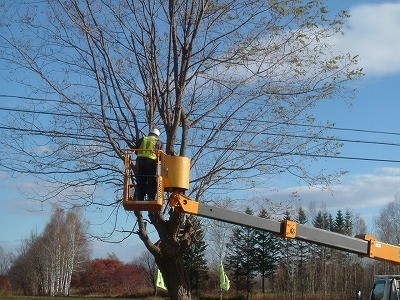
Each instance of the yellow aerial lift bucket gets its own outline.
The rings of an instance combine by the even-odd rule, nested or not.
[[[164,190],[168,192],[177,191],[184,191],[189,189],[190,171],[190,160],[188,157],[178,156],[163,155],[162,164],[162,176],[164,183]]]
[[[132,168],[136,164],[131,155],[134,153],[134,149],[130,151],[125,151],[125,155],[124,159],[125,163],[123,202],[124,209],[130,211],[143,211],[161,211],[164,201],[164,192],[182,192],[189,189],[190,165],[190,158],[179,156],[174,156],[166,155],[163,151],[158,151],[157,176],[157,195],[155,201],[138,201],[135,198],[135,190],[137,186],[133,181],[134,179],[134,173]]]

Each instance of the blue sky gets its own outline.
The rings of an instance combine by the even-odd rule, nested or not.
[[[352,16],[345,25],[346,36],[333,41],[334,47],[351,53],[360,55],[360,64],[364,69],[365,77],[355,85],[359,90],[350,108],[347,101],[337,102],[334,106],[330,103],[318,108],[318,116],[322,119],[328,119],[333,122],[337,128],[346,128],[385,132],[398,134],[388,134],[367,132],[345,131],[338,130],[333,133],[343,139],[376,142],[371,144],[363,143],[344,143],[340,156],[370,159],[392,160],[395,162],[386,162],[362,160],[332,159],[321,161],[313,167],[341,169],[349,172],[340,179],[340,183],[332,185],[330,191],[323,191],[318,188],[312,188],[287,185],[278,187],[276,192],[270,193],[271,198],[277,199],[286,197],[291,191],[302,189],[299,193],[301,199],[300,203],[304,208],[312,201],[316,202],[318,206],[324,204],[331,211],[348,208],[360,213],[370,226],[369,230],[373,234],[373,221],[377,216],[381,207],[394,199],[396,193],[400,193],[400,169],[398,145],[400,144],[400,124],[399,120],[400,104],[400,57],[397,52],[400,47],[400,1],[363,1],[332,1],[334,10],[342,8],[348,10]],[[389,143],[398,144],[393,146],[377,144],[375,143]]]
[[[396,193],[400,193],[400,154],[397,145],[379,145],[375,143],[391,143],[400,145],[400,124],[399,120],[400,108],[400,54],[400,1],[338,1],[330,0],[327,6],[332,10],[347,9],[352,16],[345,24],[346,35],[332,41],[333,46],[340,50],[360,55],[360,64],[364,67],[365,77],[354,84],[359,90],[354,100],[348,100],[332,102],[319,106],[317,112],[320,119],[334,122],[337,128],[360,129],[368,132],[340,130],[331,133],[343,139],[375,142],[373,143],[344,143],[341,157],[363,158],[372,160],[348,159],[327,159],[316,164],[312,168],[335,170],[341,169],[349,172],[338,182],[332,185],[329,191],[316,188],[303,187],[292,181],[271,181],[275,188],[273,192],[267,191],[267,196],[274,200],[286,199],[291,192],[299,190],[300,204],[306,208],[311,200],[317,203],[317,207],[324,205],[330,211],[349,208],[361,214],[371,226],[369,231],[373,233],[372,224],[381,207],[394,199]],[[0,213],[0,245],[6,250],[10,251],[17,248],[22,239],[28,238],[31,231],[36,229],[40,232],[48,221],[51,208],[25,199],[18,191],[33,182],[26,176],[10,177],[7,173],[0,172],[0,199],[2,206]],[[93,247],[95,257],[103,257],[113,251],[123,260],[128,261],[145,249],[137,238],[131,237],[119,244],[112,244],[95,241]],[[24,91],[4,81],[0,73],[0,94],[24,96]],[[385,159],[393,162],[379,162],[372,159]],[[371,131],[398,133],[394,134],[372,133]],[[134,222],[134,217],[125,219],[127,223]],[[96,231],[101,230],[101,226],[96,226]],[[90,220],[93,215],[86,215]]]

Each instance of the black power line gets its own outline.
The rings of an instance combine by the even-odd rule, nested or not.
[[[257,122],[269,124],[280,125],[284,125],[315,128],[334,130],[341,131],[350,131],[375,134],[392,135],[400,136],[399,132],[380,131],[374,130],[370,130],[353,128],[339,127],[328,126],[305,124],[289,122],[282,122],[262,120],[257,120]],[[0,98],[9,98],[29,100],[35,101],[55,103],[66,103],[61,100],[30,97],[24,96],[10,95],[0,94]],[[210,115],[207,117],[214,119],[221,119],[225,118],[220,116],[215,115]],[[243,121],[250,121],[245,118],[237,118],[233,117],[232,120]],[[92,106],[101,107],[101,104],[89,104]],[[136,110],[140,111],[144,111],[144,109],[136,108]],[[121,108],[116,106],[113,108]]]
[[[355,160],[360,161],[382,162],[391,163],[400,163],[400,160],[384,159],[363,157],[359,157],[326,155],[314,154],[310,153],[294,152],[290,152],[268,151],[264,150],[248,149],[236,148],[231,151],[240,152],[263,153],[268,153],[281,156],[297,156],[318,158],[333,159]],[[41,135],[54,137],[58,137],[69,138],[88,141],[100,141],[97,139],[92,136],[82,134],[78,134],[66,133],[55,131],[46,131],[29,129],[23,128],[19,128],[4,126],[0,125],[0,129],[7,130],[14,130],[20,132],[24,132],[29,133],[35,135]],[[226,148],[222,147],[209,146],[208,149],[221,150],[227,150]],[[191,144],[187,145],[195,148],[199,148],[203,146]]]
[[[337,137],[308,136],[304,135],[287,133],[283,134],[282,133],[266,132],[261,132],[260,135],[280,136],[296,138],[312,139],[332,141],[352,143],[369,144],[375,145],[394,146],[399,147],[400,143],[377,141],[372,141],[357,139],[348,139]],[[4,111],[28,113],[53,116],[70,117],[78,117],[77,115],[58,112],[53,112],[41,110],[37,110],[20,108],[16,108],[4,107],[0,106],[0,111]],[[242,133],[242,131],[233,129],[223,129],[220,131],[228,131],[233,132]],[[201,129],[209,130],[213,130],[213,128],[205,126],[202,126]],[[250,134],[256,134],[259,132],[251,131],[244,131],[245,133]],[[358,131],[362,131],[361,129],[347,129],[349,130]],[[111,121],[116,121],[118,119],[110,118]],[[85,115],[83,115],[79,118],[85,118]],[[246,119],[240,119],[240,121],[246,121]],[[370,132],[377,133],[377,131],[367,131]],[[384,134],[396,134],[387,132]],[[288,125],[285,123],[281,123],[281,124]],[[308,125],[311,126],[316,127],[318,126]],[[201,128],[199,127],[192,127],[195,128]],[[144,123],[143,121],[138,123]],[[400,133],[395,133],[399,135]]]
[[[43,135],[55,137],[61,137],[68,138],[91,141],[96,140],[101,137],[95,137],[83,134],[72,133],[68,133],[57,131],[47,131],[13,127],[0,124],[0,130],[11,130],[29,133],[35,135]],[[400,163],[400,160],[373,158],[360,157],[342,156],[324,155],[308,153],[294,152],[276,152],[270,151],[267,153],[283,156],[298,156],[319,158],[338,159],[353,160],[366,161],[381,162]],[[371,144],[376,145],[394,146],[399,147],[400,143],[361,140],[357,139],[346,139],[330,137],[307,136],[303,135],[274,133],[269,132],[267,133],[260,133],[262,134],[276,136],[283,136],[297,138],[301,138],[333,141],[353,143]],[[302,126],[325,129],[330,129],[368,133],[395,135],[400,135],[400,133],[359,129],[345,128],[340,128],[303,124],[276,122],[258,120],[258,122],[264,122],[270,124]],[[67,117],[76,117],[76,115],[57,112],[42,111],[20,108],[0,107],[0,111],[5,111],[31,113]],[[2,97],[33,100],[33,101],[54,102],[60,103],[63,101],[52,99],[45,99],[19,96],[5,95],[0,95],[0,99]],[[243,152],[251,152],[255,153],[260,152],[265,152],[265,150],[234,149],[234,151]],[[209,146],[210,149],[221,150],[226,150],[226,148]],[[246,118],[236,118],[236,120],[245,122]],[[211,130],[214,128],[200,127],[203,129]],[[192,147],[199,148],[199,145],[188,145]],[[229,129],[229,131],[240,132],[239,130]],[[256,132],[249,131],[245,133],[254,133]],[[93,106],[101,106],[99,105],[93,104]],[[222,117],[215,116],[215,118],[220,118]]]

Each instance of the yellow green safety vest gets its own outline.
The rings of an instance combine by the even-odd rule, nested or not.
[[[143,157],[155,160],[157,159],[157,156],[155,152],[153,151],[158,140],[158,138],[153,136],[148,136],[144,137],[140,146],[140,150],[141,149],[138,153],[138,157]]]

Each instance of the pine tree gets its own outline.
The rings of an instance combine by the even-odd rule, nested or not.
[[[280,260],[281,256],[281,250],[279,246],[278,239],[275,235],[265,231],[257,230],[255,233],[256,245],[255,249],[255,253],[256,269],[260,275],[262,280],[262,292],[265,293],[265,279],[269,278],[273,275],[276,268]],[[270,217],[265,209],[264,209],[259,213],[259,217],[266,218],[270,218]]]
[[[242,235],[241,228],[236,226],[232,231],[232,235],[229,240],[227,247],[227,254],[226,258],[227,264],[227,269],[231,272],[232,276],[232,281],[236,288],[236,293],[243,289],[244,283],[243,271],[241,267],[242,252],[241,247],[242,241],[240,240]]]
[[[343,214],[341,210],[338,210],[336,216],[335,220],[334,221],[333,231],[338,233],[343,234],[345,233],[345,220]]]
[[[352,267],[352,257],[349,253],[341,251],[335,251],[332,259],[336,260],[335,267],[333,271],[334,275],[336,278],[334,282],[337,285],[336,290],[343,292],[349,289],[350,275],[349,271]],[[352,213],[348,210],[347,210],[344,216],[342,211],[338,209],[334,224],[335,232],[346,235],[351,235],[353,231]]]
[[[286,291],[290,295],[290,299],[295,299],[297,286],[296,287],[297,267],[297,248],[296,250],[297,241],[293,239],[289,238],[284,239],[283,247],[284,251],[282,261],[282,267],[287,279],[292,283],[288,285],[285,285]],[[289,211],[285,211],[284,220],[293,220],[293,219]]]
[[[345,215],[345,219],[344,234],[350,236],[354,235],[353,234],[353,215],[349,209],[347,209]]]
[[[335,231],[335,223],[331,214],[325,213],[326,214],[327,222],[327,228],[324,230]]]
[[[313,221],[312,222],[313,226],[317,228],[323,229],[325,228],[325,224],[323,215],[324,214],[320,211],[319,210],[315,217]]]
[[[297,259],[298,259],[297,263],[299,283],[299,286],[302,297],[303,297],[306,291],[308,279],[307,280],[306,266],[306,262],[307,262],[310,255],[310,246],[308,243],[300,241],[296,241],[297,255]],[[301,206],[298,210],[297,222],[300,224],[306,224],[307,222],[307,217],[306,213],[302,207]]]
[[[319,210],[317,214],[315,217],[312,222],[313,226],[320,229],[326,230],[333,231],[333,220],[332,215],[325,211],[324,212],[320,211]]]
[[[204,240],[205,239],[205,235],[200,222],[197,218],[194,218],[193,225],[195,232],[192,238],[192,244],[190,248],[185,252],[183,256],[185,265],[188,272],[189,278],[191,285],[192,291],[193,289],[197,295],[200,287],[200,283],[208,279],[208,273],[207,262],[205,258],[205,252],[207,245]]]
[[[244,290],[249,294],[252,290],[254,284],[253,280],[256,275],[256,269],[255,248],[256,240],[255,236],[256,230],[248,227],[237,227],[233,230],[233,234],[227,247],[228,251],[227,258],[227,268],[232,271],[234,276],[232,280],[236,284],[237,291]],[[254,215],[251,209],[247,208],[245,212],[250,215]]]
[[[327,278],[327,262],[330,258],[331,252],[327,247],[321,246],[317,246],[313,249],[315,249],[315,253],[313,255],[315,263],[315,270],[316,270],[314,279],[315,283],[321,285],[316,287],[316,292],[321,292],[326,296],[328,287]],[[326,212],[319,211],[316,216],[312,222],[314,227],[325,230],[331,230],[333,227],[333,222],[331,214]]]

